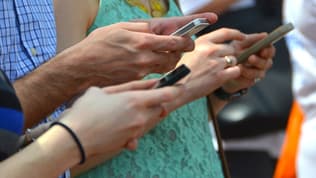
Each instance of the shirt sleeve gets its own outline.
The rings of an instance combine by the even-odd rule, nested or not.
[[[5,159],[14,153],[18,150],[18,139],[22,132],[23,128],[23,120],[24,122],[22,110],[18,99],[11,84],[5,75],[1,70],[0,72],[0,113],[1,117],[0,122],[0,161]]]

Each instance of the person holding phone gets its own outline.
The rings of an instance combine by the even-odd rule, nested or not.
[[[53,1],[49,0],[38,1],[34,0],[21,1],[17,0],[5,0],[0,2],[0,12],[4,18],[0,19],[3,28],[0,28],[1,36],[1,53],[0,68],[4,70],[13,84],[22,106],[25,118],[24,128],[31,128],[43,120],[45,122],[54,120],[59,117],[62,111],[71,104],[70,100],[79,96],[90,86],[107,86],[141,78],[145,75],[152,72],[164,72],[172,69],[180,58],[181,52],[193,50],[194,45],[191,39],[187,37],[163,36],[172,32],[195,18],[204,17],[204,14],[174,18],[153,19],[145,22],[130,22],[120,23],[99,29],[75,45],[70,47],[56,55],[56,34]],[[216,21],[216,15],[209,18],[211,22]],[[71,35],[77,35],[76,30]],[[178,103],[179,106],[184,103]]]
[[[110,158],[127,148],[134,150],[137,146],[137,139],[158,122],[167,114],[163,105],[182,95],[185,89],[180,86],[148,90],[158,83],[156,80],[138,81],[116,86],[104,88],[92,87],[74,103],[72,107],[67,110],[56,123],[52,124],[50,128],[36,140],[18,152],[19,135],[21,135],[24,121],[19,102],[15,95],[14,90],[0,69],[0,86],[1,96],[0,111],[1,115],[0,126],[0,136],[1,140],[0,145],[0,168],[1,176],[6,177],[56,177],[66,170],[93,157],[101,157],[105,160]],[[101,137],[95,137],[95,135],[104,135]]]
[[[255,77],[264,77],[265,71],[271,66],[274,49],[270,47],[249,58],[249,64],[232,67],[235,63],[235,54],[267,35],[265,34],[258,34],[246,35],[236,30],[230,29],[222,29],[198,39],[194,42],[196,46],[194,52],[185,54],[177,65],[186,64],[192,71],[184,84],[189,91],[183,96],[176,99],[174,105],[170,105],[166,108],[174,108],[178,104],[193,101],[170,114],[169,118],[160,124],[139,141],[139,149],[135,152],[124,152],[115,158],[82,175],[81,177],[102,177],[106,176],[113,177],[123,176],[130,177],[209,177],[223,177],[219,159],[211,141],[211,136],[208,129],[208,114],[206,108],[206,96],[225,83],[224,88],[226,92],[233,93],[253,85]],[[138,19],[147,19],[159,16],[182,16],[175,1],[141,1],[88,1],[62,1],[56,0],[55,5],[57,29],[60,42],[59,46],[61,50],[74,43],[78,42],[86,33],[92,34],[100,28],[117,22]],[[227,102],[210,95],[217,111]],[[215,15],[207,12],[205,16],[212,25]],[[223,43],[230,40],[234,41],[230,46]],[[79,34],[67,39],[76,30]],[[154,74],[146,77],[153,78],[161,75]],[[224,83],[231,79],[238,79],[233,82]],[[86,168],[78,168],[79,172],[86,170]],[[66,25],[70,21],[79,23]],[[77,10],[69,12],[69,8]],[[78,20],[87,19],[83,22]],[[73,169],[75,175],[77,170]]]

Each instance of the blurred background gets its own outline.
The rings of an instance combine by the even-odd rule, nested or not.
[[[218,116],[218,120],[220,125],[221,134],[224,141],[224,146],[230,170],[233,178],[269,178],[273,177],[276,165],[283,143],[285,130],[293,100],[291,88],[291,66],[287,47],[284,39],[274,44],[277,50],[272,69],[268,72],[266,77],[249,90],[247,95],[233,101],[224,108]],[[222,27],[228,27],[238,29],[243,32],[248,33],[270,32],[277,27],[282,24],[282,0],[196,0],[192,1],[186,0],[180,0],[179,2],[184,14],[190,14],[200,12],[216,12],[219,16],[218,22],[199,33],[198,36],[204,34]],[[212,132],[212,124],[210,126]]]

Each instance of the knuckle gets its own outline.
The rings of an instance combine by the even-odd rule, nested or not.
[[[162,97],[164,101],[169,101],[173,99],[174,97],[174,96],[173,92],[169,91],[165,91],[167,92],[162,93],[161,97]]]
[[[139,104],[137,101],[136,97],[132,96],[128,97],[127,100],[126,106],[129,110],[133,111],[137,109],[136,108],[140,105]]]
[[[226,28],[225,27],[220,29],[224,36],[230,35],[232,29]]]
[[[152,58],[154,57],[150,58],[144,54],[145,55],[141,55],[137,61],[137,64],[142,67],[146,66],[151,63],[151,60],[148,59],[154,59]]]
[[[226,36],[230,37],[234,35],[235,34],[240,33],[240,31],[235,29],[225,28],[226,27],[222,28],[221,28],[223,35]]]
[[[152,42],[151,44],[152,39],[150,37],[146,36],[143,36],[138,38],[136,44],[135,42],[135,47],[139,49],[153,48],[152,47]]]
[[[141,71],[137,73],[137,78],[139,79],[143,78],[148,74],[150,73],[145,71]]]
[[[141,115],[138,117],[138,125],[140,128],[144,128],[146,124],[147,118],[146,120],[145,116]]]
[[[145,116],[144,116],[140,114],[136,115],[136,117],[132,125],[132,127],[137,129],[140,130],[144,128],[145,128],[146,123],[146,119]]]
[[[182,55],[181,54],[180,52],[169,52],[171,53],[166,53],[168,60],[165,61],[169,63],[166,64],[171,64],[173,66],[180,60]]]
[[[172,37],[169,41],[168,39],[166,45],[169,47],[173,47],[174,48],[180,46],[178,45],[182,43],[178,43],[177,39],[173,38]]]

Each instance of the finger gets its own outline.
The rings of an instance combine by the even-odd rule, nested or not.
[[[103,92],[104,91],[107,93],[116,93],[125,91],[136,90],[140,90],[152,88],[156,83],[159,80],[157,79],[150,79],[152,80],[135,81],[119,85],[108,87],[103,88]]]
[[[156,63],[154,64],[152,69],[151,72],[158,73],[162,73],[167,72],[173,69],[181,58],[182,53],[180,52],[174,51],[176,52],[166,52],[168,53],[161,52],[156,54],[159,54],[156,59]]]
[[[138,96],[143,99],[143,104],[146,106],[154,106],[159,105],[162,103],[169,102],[180,96],[184,91],[184,87],[179,85],[175,86],[169,87],[167,87],[156,89],[145,91],[138,92],[136,93],[135,91],[135,96]]]
[[[178,25],[178,27],[180,27],[193,20],[197,18],[206,18],[209,22],[211,24],[215,23],[218,19],[217,15],[214,13],[207,12],[205,13],[201,13],[190,15],[185,16],[181,17],[174,17],[173,22],[174,23]]]
[[[136,150],[138,145],[138,140],[137,139],[133,139],[129,141],[128,141],[125,147],[126,149],[131,150]]]
[[[261,50],[260,53],[259,53],[262,58],[273,58],[275,54],[276,50],[274,46],[272,45],[269,46]]]
[[[188,37],[168,36],[149,34],[147,34],[135,32],[135,36],[137,37],[134,42],[136,47],[140,49],[149,49],[155,51],[190,51],[194,49],[194,43],[192,39]]]
[[[112,25],[115,26],[116,26],[120,28],[125,29],[129,31],[139,32],[148,33],[152,33],[151,29],[149,28],[149,24],[145,22],[137,22],[139,23],[133,22],[121,22],[116,24]]]
[[[145,128],[144,133],[145,134],[151,129],[155,127],[162,119],[168,115],[168,111],[166,109],[163,105],[161,105],[152,107],[151,106],[150,113],[146,114],[146,115],[148,118]]]
[[[248,67],[250,66],[259,69],[263,70],[268,69],[266,68],[268,63],[270,63],[269,60],[270,59],[265,59],[258,57],[255,55],[251,55],[248,60],[246,64],[243,66]]]
[[[227,41],[236,40],[243,40],[245,37],[245,35],[239,31],[234,29],[224,28],[217,30],[209,33],[205,36],[208,40],[214,43],[223,43]]]
[[[210,24],[214,24],[218,19],[217,15],[214,13],[200,13],[202,14],[197,14],[185,16],[179,17],[175,17],[167,19],[169,22],[170,23],[175,24],[172,26],[170,26],[174,28],[168,28],[168,26],[162,26],[161,25],[159,30],[158,26],[157,25],[155,29],[154,27],[153,31],[158,32],[160,32],[160,34],[168,35],[172,33],[178,29],[185,25],[191,21],[197,18],[206,18]],[[167,25],[169,23],[164,23]]]
[[[199,14],[192,15],[177,17],[159,18],[149,19],[151,20],[145,19],[139,19],[133,20],[131,21],[142,22],[146,22],[150,24],[150,27],[152,31],[156,34],[163,35],[168,35],[175,31],[179,28],[183,26],[193,20],[197,18],[206,18],[209,22],[211,24],[215,23],[217,20],[218,19],[216,14],[212,13],[203,13]]]
[[[255,83],[253,79],[250,79],[252,80],[245,78],[241,77],[239,78],[238,79],[238,84],[235,89],[237,91],[241,89],[248,88],[254,85]]]
[[[240,67],[236,66],[228,68],[227,68],[221,71],[219,71],[217,75],[220,76],[221,84],[222,84],[230,80],[231,80],[235,79],[239,77],[241,72]]]
[[[243,41],[239,42],[237,42],[239,46],[240,49],[244,49],[249,47],[260,40],[267,36],[267,33],[261,33],[257,34],[251,34],[245,35],[245,39]]]
[[[235,50],[233,46],[225,44],[217,44],[212,46],[212,50],[216,51],[213,54],[212,52],[212,56],[224,56],[231,55],[235,54]]]
[[[241,71],[242,75],[241,73],[241,76],[247,78],[245,79],[254,80],[257,78],[264,78],[265,76],[265,71],[260,70],[253,68],[242,68]]]

